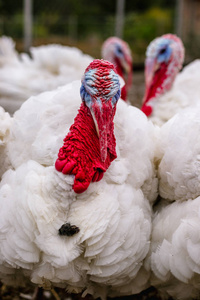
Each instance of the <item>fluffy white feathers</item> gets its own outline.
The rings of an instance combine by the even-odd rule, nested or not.
[[[76,114],[81,101],[79,94],[80,81],[65,86],[54,91],[43,93],[30,99],[24,103],[19,111],[14,115],[10,138],[6,145],[6,153],[14,170],[9,170],[4,174],[0,187],[0,241],[0,277],[4,283],[21,284],[24,276],[28,278],[34,283],[47,287],[51,285],[65,287],[70,291],[90,293],[97,297],[125,295],[139,292],[149,286],[150,269],[144,262],[150,246],[151,226],[151,205],[157,197],[157,181],[154,161],[157,154],[156,150],[157,132],[152,124],[141,111],[119,100],[114,121],[117,150],[117,158],[111,165],[99,183],[91,183],[87,191],[77,196],[72,189],[73,176],[64,175],[54,170],[54,162],[63,139]],[[80,227],[80,232],[72,237],[59,237],[58,230],[65,221]]]
[[[88,55],[84,54],[78,48],[53,44],[36,47],[31,47],[30,52],[31,56],[24,53],[18,55],[14,47],[14,42],[9,38],[3,36],[0,40],[0,104],[4,109],[12,114],[21,106],[23,102],[31,96],[36,95],[44,91],[52,90],[59,86],[62,86],[74,80],[81,79],[83,73],[86,68],[93,59],[93,58]]]
[[[200,240],[199,230],[200,222],[200,186],[199,182],[200,174],[200,129],[199,106],[184,109],[161,127],[160,136],[160,162],[158,170],[160,202],[155,208],[155,213],[153,223],[150,257],[150,263],[153,274],[150,282],[164,292],[176,299],[198,299],[200,294],[199,284],[200,262],[199,258]]]

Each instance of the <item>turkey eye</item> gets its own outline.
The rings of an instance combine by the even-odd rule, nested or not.
[[[166,51],[165,47],[164,49],[161,49],[159,53],[160,54],[164,54]]]
[[[119,48],[117,49],[118,53],[122,54],[123,53],[121,48]]]

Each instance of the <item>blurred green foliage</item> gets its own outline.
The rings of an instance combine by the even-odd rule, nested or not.
[[[144,51],[150,42],[156,37],[168,32],[173,32],[173,11],[168,9],[163,10],[157,7],[154,7],[143,13],[131,13],[127,15],[125,23],[124,32],[124,38],[130,45],[136,55],[135,59],[139,60],[144,58]]]
[[[59,12],[60,15],[68,16],[72,14],[76,14],[80,16],[84,15],[89,16],[96,14],[112,15],[115,11],[116,5],[116,0],[96,0],[98,1],[90,0],[41,0],[32,0],[33,4],[33,10],[36,15],[42,12],[47,12],[48,10],[55,11]],[[125,7],[126,14],[131,11],[143,12],[149,9],[153,6],[163,8],[174,8],[175,0],[126,0]],[[23,6],[24,0],[19,0],[15,1],[11,0],[0,0],[0,10],[1,14],[7,14],[12,15],[21,12]]]
[[[53,36],[62,37],[64,43],[70,42],[78,46],[85,41],[87,42],[88,50],[86,50],[89,54],[98,57],[100,53],[90,52],[92,46],[100,44],[108,37],[114,35],[115,25],[116,0],[100,0],[96,1],[92,0],[61,0],[57,1],[53,0],[32,0],[33,6],[33,35],[34,41],[37,39],[49,39]],[[129,43],[134,55],[136,61],[143,61],[147,45],[155,37],[167,32],[173,32],[173,16],[175,8],[175,0],[126,0],[125,10],[124,35],[124,39]],[[23,39],[23,0],[0,0],[0,34],[8,35],[16,39]]]

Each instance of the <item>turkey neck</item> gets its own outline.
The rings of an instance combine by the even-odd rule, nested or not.
[[[76,176],[80,182],[87,182],[85,185],[77,188],[75,192],[83,192],[88,186],[90,181],[96,181],[100,180],[112,161],[117,157],[115,147],[116,147],[116,143],[114,135],[114,127],[113,120],[110,124],[109,129],[107,133],[107,149],[106,147],[107,154],[104,161],[102,161],[100,147],[99,137],[89,108],[83,102],[75,119],[73,124],[70,128],[69,132],[65,138],[63,146],[59,149],[58,158],[55,165],[57,170],[61,171],[65,174],[72,174]],[[111,119],[115,116],[111,116]],[[101,129],[99,127],[99,132]],[[64,167],[62,166],[67,165]]]

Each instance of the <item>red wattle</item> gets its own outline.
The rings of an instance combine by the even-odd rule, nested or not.
[[[152,107],[150,106],[148,106],[144,104],[141,109],[143,111],[148,118],[152,113]]]
[[[96,182],[101,180],[103,178],[104,172],[103,173],[100,169],[98,170],[97,171],[94,175],[92,179],[92,182]]]
[[[126,86],[124,85],[121,90],[121,99],[125,101],[127,100],[127,95]]]
[[[104,163],[101,159],[99,140],[99,138],[96,131],[94,122],[89,109],[83,102],[76,117],[73,124],[70,128],[69,132],[65,138],[63,146],[59,149],[58,158],[55,163],[55,167],[57,171],[63,172],[65,174],[70,174],[75,175],[74,183],[73,188],[76,193],[81,193],[85,191],[88,187],[91,181],[98,181],[102,179],[104,173],[107,169],[112,161],[117,157],[115,149],[116,144],[114,134],[108,134],[107,140],[109,141],[107,148],[107,155]],[[112,121],[111,129],[114,126]]]
[[[125,84],[121,89],[121,96],[120,96],[122,100],[126,101],[127,99],[127,88],[126,79],[125,81],[123,70],[120,64],[120,62],[116,57],[115,62],[115,63],[117,74],[123,78],[125,82]]]
[[[155,73],[153,77],[153,79],[149,86],[146,87],[146,90],[143,105],[141,109],[148,117],[152,113],[152,109],[151,107],[151,112],[148,104],[149,102],[158,95],[160,95],[164,93],[164,89],[167,90],[171,87],[171,82],[169,81],[170,86],[163,86],[168,75],[167,74],[167,65],[164,63],[160,65],[160,67]]]
[[[127,85],[128,89],[132,86],[133,77],[132,62],[129,63],[131,71],[129,72],[127,81]]]

